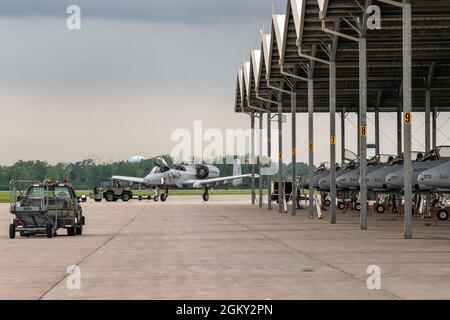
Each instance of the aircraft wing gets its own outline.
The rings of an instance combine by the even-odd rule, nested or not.
[[[233,183],[234,180],[238,180],[240,179],[252,177],[252,174],[243,174],[245,175],[240,175],[224,177],[217,178],[211,179],[197,180],[193,180],[193,187],[196,188],[200,188],[205,187],[211,185],[228,184]],[[256,178],[260,177],[256,174],[255,175],[255,179]]]
[[[112,179],[115,180],[130,182],[141,184],[145,183],[144,182],[144,179],[142,178],[133,177],[119,176],[113,176]]]

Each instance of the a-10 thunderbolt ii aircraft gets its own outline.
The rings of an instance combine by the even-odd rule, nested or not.
[[[360,186],[360,170],[359,165],[356,168],[348,170],[348,171],[341,174],[337,179],[337,188],[341,190],[359,190]],[[369,174],[383,168],[387,165],[394,159],[393,155],[380,154],[368,160],[367,165],[367,174]]]
[[[359,167],[359,157],[354,153],[349,150],[345,150],[344,159],[349,162],[344,166],[336,165],[336,181],[342,175],[346,173]],[[318,190],[326,192],[329,192],[331,188],[331,181],[330,183],[331,173],[329,169],[319,180],[318,185]],[[339,190],[339,186],[337,186],[338,192]]]
[[[419,184],[419,175],[423,172],[432,169],[450,161],[450,146],[441,146],[434,149],[428,153],[424,156],[413,163],[412,178],[412,184],[413,188],[417,191],[428,191],[431,189],[424,184]],[[402,189],[404,185],[404,174],[403,165],[400,165],[398,171],[391,173],[386,176],[386,184],[389,189]],[[425,189],[421,189],[422,186]]]
[[[418,181],[421,189],[430,189],[437,192],[450,193],[450,160],[448,162],[423,172],[418,176]]]
[[[398,171],[402,169],[402,166],[404,162],[404,155],[400,154],[383,167],[377,170],[368,173],[366,181],[367,181],[367,189],[379,193],[387,193],[393,190],[397,190],[397,188],[393,189],[388,187],[386,181],[386,177],[390,174]],[[423,158],[423,152],[413,151],[411,157],[411,159],[417,160]]]
[[[139,184],[147,188],[156,189],[155,202],[160,197],[162,201],[166,201],[170,188],[175,187],[181,189],[187,187],[191,187],[195,189],[203,189],[204,191],[202,198],[205,202],[209,200],[209,188],[223,184],[232,184],[236,186],[241,183],[243,178],[249,178],[253,174],[242,174],[240,160],[238,159],[234,160],[233,176],[220,177],[220,170],[215,166],[199,164],[178,165],[174,169],[170,169],[165,160],[161,157],[157,157],[155,161],[155,166],[148,175],[143,178],[122,176],[113,176],[112,180],[124,181]],[[160,195],[160,189],[165,191]],[[258,174],[254,176],[258,179]]]

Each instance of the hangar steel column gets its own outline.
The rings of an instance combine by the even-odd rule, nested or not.
[[[278,198],[279,204],[278,208],[280,213],[283,213],[284,205],[284,200],[283,179],[283,146],[282,115],[283,117],[282,108],[282,96],[279,92],[278,113],[278,166],[279,164],[278,173]]]
[[[361,154],[360,152],[361,148],[360,131],[360,125],[361,119],[360,114],[361,113],[357,112],[357,123],[356,127],[357,145],[357,154],[360,158]]]
[[[310,71],[308,79],[308,118],[309,126],[308,124],[309,136],[308,134],[309,143],[308,147],[309,151],[309,172],[308,176],[309,184],[308,182],[309,196],[309,218],[313,219],[314,215],[314,190],[313,186],[314,174],[314,87],[312,71]]]
[[[263,112],[260,112],[259,117],[259,138],[258,136],[259,142],[259,192],[259,208],[263,208],[263,177],[261,173],[262,164],[263,150]]]
[[[437,147],[437,118],[438,110],[435,106],[435,108],[433,108],[432,117],[432,139],[433,149]]]
[[[397,111],[397,119],[396,117],[397,123],[397,155],[401,155],[402,153],[402,115],[401,111],[403,107],[403,105],[402,100],[399,105],[399,107]],[[403,99],[403,97],[399,98],[402,99]]]
[[[367,213],[367,183],[366,179],[367,173],[367,100],[367,61],[366,40],[366,36],[363,30],[359,39],[359,64],[360,96],[359,114],[360,120],[359,126],[360,148],[360,198],[359,200],[361,205],[360,218],[360,228],[363,230],[367,230],[368,226]]]
[[[430,120],[431,112],[431,89],[432,83],[435,67],[435,63],[433,62],[430,66],[428,74],[425,80],[425,144],[426,152],[429,152],[431,148],[431,139],[430,135],[431,123],[430,124],[431,118]]]
[[[272,171],[271,173],[272,165],[272,154],[271,150],[272,146],[271,141],[271,120],[272,122],[270,110],[267,115],[267,153],[270,167],[267,173],[268,189],[268,210],[272,210],[272,201],[271,197],[272,191]],[[270,109],[270,104],[269,106],[269,111]]]
[[[380,90],[377,97],[375,112],[375,137],[376,151],[376,155],[379,155],[380,153],[380,110],[379,112],[381,105],[382,91]]]
[[[403,102],[404,124],[404,195],[405,199],[404,212],[404,237],[411,240],[413,236],[412,229],[412,172],[411,149],[411,135],[412,113],[412,16],[411,0],[404,0],[403,7]]]
[[[345,162],[345,146],[346,148],[345,141],[346,137],[345,130],[345,123],[346,113],[344,108],[341,113],[341,162],[343,166]]]
[[[297,155],[296,132],[296,114],[297,110],[296,83],[295,79],[292,79],[292,87],[291,102],[292,134],[292,215],[296,216],[297,204],[297,172],[296,167],[297,159]]]
[[[256,194],[255,190],[256,186],[255,179],[255,114],[253,111],[251,114],[251,157],[250,155],[251,172],[252,176],[251,181],[251,189],[252,205],[256,204],[255,199],[256,201]]]
[[[330,61],[329,69],[330,95],[329,99],[330,105],[330,198],[331,202],[330,207],[330,220],[331,224],[336,224],[336,213],[336,200],[337,196],[336,183],[336,64],[334,55],[332,55]]]
[[[428,153],[430,151],[431,147],[430,128],[430,124],[431,104],[431,93],[429,88],[426,88],[425,95],[425,151]]]

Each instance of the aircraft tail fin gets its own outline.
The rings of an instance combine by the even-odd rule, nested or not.
[[[241,163],[240,159],[236,159],[234,160],[233,169],[233,176],[238,176],[242,175],[242,172]],[[241,179],[236,179],[234,180],[233,181],[233,186],[236,186],[242,183],[243,180]]]

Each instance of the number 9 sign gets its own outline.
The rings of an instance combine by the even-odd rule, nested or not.
[[[412,124],[412,114],[411,112],[408,112],[404,113],[404,123],[405,125],[409,125]]]

